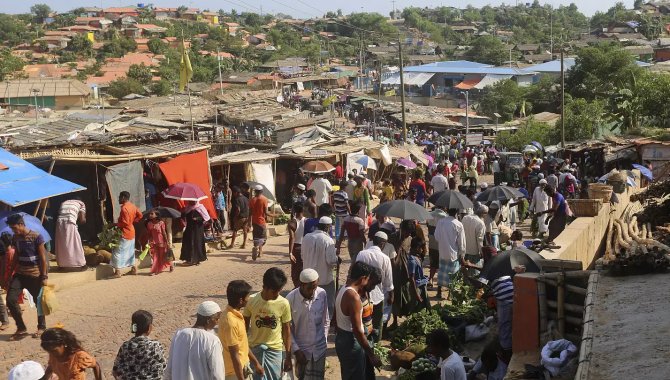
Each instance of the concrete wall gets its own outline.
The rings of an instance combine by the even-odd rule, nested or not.
[[[620,218],[626,207],[630,202],[630,196],[640,189],[639,187],[627,187],[627,191],[622,194],[616,194],[620,202],[612,207],[609,203],[604,204],[598,215],[594,217],[581,217],[576,219],[570,224],[565,229],[555,240],[556,245],[562,247],[551,251],[543,251],[541,254],[547,259],[577,260],[582,262],[585,269],[589,267],[595,260],[604,248],[604,242],[610,217]]]

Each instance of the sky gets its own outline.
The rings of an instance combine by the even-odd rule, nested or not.
[[[322,16],[326,11],[341,9],[346,14],[353,12],[376,12],[386,15],[393,9],[393,0],[331,0],[327,2],[308,0],[157,0],[153,1],[139,0],[135,3],[125,0],[33,0],[21,1],[19,5],[9,0],[0,0],[0,12],[13,13],[20,13],[29,12],[30,6],[37,3],[44,3],[48,4],[57,11],[66,11],[81,6],[100,6],[104,7],[119,6],[141,3],[147,4],[151,3],[155,6],[176,7],[181,5],[197,7],[214,11],[220,9],[229,10],[234,7],[238,12],[249,11],[260,13],[262,7],[263,12],[277,13],[281,12],[299,18]],[[467,3],[479,7],[486,5],[515,4],[516,0],[499,1],[495,0],[471,0],[467,1],[445,0],[396,0],[395,5],[398,10],[408,6],[424,7],[449,6],[465,7]],[[592,15],[597,11],[605,11],[620,0],[554,0],[544,1],[540,0],[541,4],[550,4],[556,6],[569,4],[573,2],[578,4],[580,10],[587,15]],[[623,0],[627,7],[632,7],[633,0]],[[533,0],[518,0],[518,3],[531,2]],[[13,7],[7,6],[11,2]]]

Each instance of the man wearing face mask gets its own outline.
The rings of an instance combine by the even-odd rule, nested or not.
[[[325,365],[327,342],[327,336],[329,328],[329,319],[327,297],[326,291],[318,285],[319,274],[316,270],[309,268],[303,270],[300,274],[300,286],[289,293],[286,298],[290,305],[292,314],[291,325],[291,348],[296,360],[295,372],[298,380],[322,380],[325,376]]]

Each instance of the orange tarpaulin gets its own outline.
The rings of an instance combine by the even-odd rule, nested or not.
[[[177,182],[190,183],[198,185],[209,198],[200,201],[206,208],[210,216],[216,220],[216,214],[210,190],[211,188],[207,151],[205,150],[195,153],[180,155],[173,159],[167,162],[158,164],[169,186]]]
[[[481,82],[481,79],[477,78],[479,79],[467,79],[461,82],[454,87],[463,90],[470,90],[480,82]]]

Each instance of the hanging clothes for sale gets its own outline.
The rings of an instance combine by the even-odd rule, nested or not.
[[[119,164],[109,167],[105,174],[105,179],[107,183],[113,211],[114,221],[118,218],[121,208],[118,202],[118,197],[121,191],[126,191],[130,193],[130,201],[134,204],[142,211],[146,210],[145,201],[145,194],[143,176],[143,169],[140,161],[131,161],[131,162]]]

